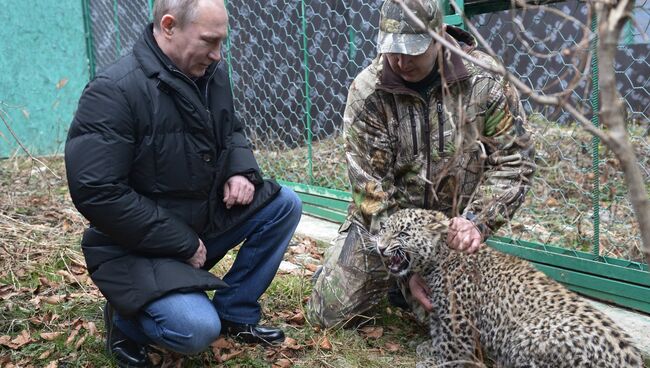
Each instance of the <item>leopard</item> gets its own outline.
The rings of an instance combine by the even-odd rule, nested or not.
[[[475,255],[448,248],[446,240],[450,219],[443,213],[432,210],[410,208],[398,210],[389,217],[374,238],[376,250],[389,273],[394,276],[404,278],[417,272],[426,281],[433,309],[428,315],[429,337],[417,347],[417,368],[434,367],[479,367],[491,362],[494,367],[563,368],[590,367],[615,368],[644,366],[640,352],[633,344],[629,335],[604,314],[575,293],[538,270],[529,261],[483,246]]]

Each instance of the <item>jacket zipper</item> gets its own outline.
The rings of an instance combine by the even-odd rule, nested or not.
[[[437,102],[438,125],[438,150],[441,154],[445,152],[444,146],[445,142],[444,141],[444,127],[443,108],[442,103],[439,99]]]
[[[184,73],[176,68],[172,65],[168,65],[169,70],[173,72],[173,73],[189,82],[193,86],[197,93],[197,95],[201,96],[201,92],[198,87],[197,84]],[[209,83],[212,79],[219,65],[217,65],[213,70],[211,74],[208,78],[206,85],[205,94],[205,104],[204,108],[208,113],[211,117],[210,113],[208,95],[208,87]]]
[[[417,129],[414,113],[412,104],[409,107],[409,112],[410,118],[411,128],[413,147],[413,155],[417,157],[418,151]]]
[[[431,178],[431,143],[430,134],[429,103],[427,99],[424,105],[424,137],[426,153],[426,162],[427,160],[426,175],[425,191],[424,202],[424,209],[430,209],[429,202],[431,196],[431,190],[432,190],[430,182]]]

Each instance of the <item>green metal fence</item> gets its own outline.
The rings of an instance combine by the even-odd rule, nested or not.
[[[381,0],[271,1],[259,2],[229,0],[230,30],[225,54],[229,67],[237,112],[248,127],[247,135],[266,174],[294,188],[304,200],[306,212],[337,221],[343,220],[349,198],[342,135],[342,116],[348,87],[352,80],[376,55],[375,41]],[[496,248],[528,258],[545,271],[576,290],[650,312],[650,277],[642,260],[641,241],[620,167],[614,156],[596,140],[576,126],[565,111],[535,105],[532,101],[522,99],[530,117],[528,127],[536,136],[538,173],[527,201],[511,224],[500,231],[489,243]],[[562,51],[575,47],[583,29],[544,8],[504,11],[509,1],[464,0],[458,2],[511,71],[537,90],[551,91],[566,88],[567,78],[581,71],[574,68],[570,55]],[[650,194],[650,81],[649,43],[647,35],[650,25],[650,0],[636,1],[634,26],[628,26],[616,60],[617,81],[627,109],[628,132],[634,143]],[[150,17],[151,1],[83,0],[86,8],[91,68],[100,70],[129,49]],[[592,89],[589,75],[570,98],[585,111],[590,112],[598,90]],[[577,18],[590,26],[584,2],[574,1],[548,1],[551,7]],[[446,23],[462,25],[459,14],[448,14]],[[630,285],[623,294],[613,292],[620,284]],[[587,285],[582,278],[588,270],[595,270]]]

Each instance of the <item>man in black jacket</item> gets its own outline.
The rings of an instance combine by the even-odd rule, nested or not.
[[[131,53],[109,67],[88,84],[83,93],[67,139],[65,155],[70,193],[75,206],[91,222],[82,239],[82,248],[91,277],[108,301],[104,312],[107,336],[107,348],[121,366],[147,366],[146,345],[154,344],[185,354],[202,351],[220,334],[232,335],[253,343],[280,343],[285,334],[278,328],[259,326],[260,306],[257,300],[267,288],[275,274],[301,214],[301,204],[295,193],[263,178],[234,111],[228,76],[221,62],[221,46],[226,37],[228,18],[223,0],[156,0],[153,25],[147,27]],[[231,249],[243,241],[237,257],[222,281],[207,271]],[[211,301],[204,291],[217,289]]]

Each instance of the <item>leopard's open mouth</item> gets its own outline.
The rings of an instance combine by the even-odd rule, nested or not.
[[[405,274],[408,269],[410,264],[410,260],[408,254],[402,255],[397,254],[389,257],[387,261],[387,265],[390,272],[397,275]]]

